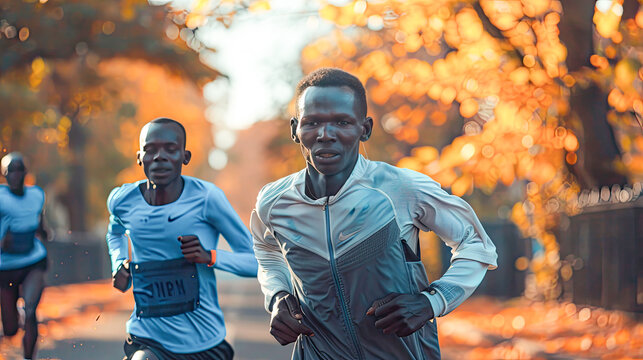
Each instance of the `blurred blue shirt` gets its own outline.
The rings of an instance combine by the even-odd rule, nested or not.
[[[0,185],[0,239],[3,239],[9,230],[22,233],[27,232],[36,231],[39,225],[45,199],[44,191],[39,186],[25,186],[23,195],[19,196],[12,193],[7,185]],[[15,254],[3,252],[0,255],[0,270],[11,270],[23,268],[36,263],[46,257],[47,252],[43,244],[35,237],[33,238],[34,246],[28,253],[20,254]]]

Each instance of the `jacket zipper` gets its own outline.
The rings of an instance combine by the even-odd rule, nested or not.
[[[342,310],[342,314],[350,336],[356,349],[359,359],[363,359],[361,348],[353,328],[351,320],[348,316],[348,310],[340,283],[334,255],[334,251],[331,236],[330,222],[328,198],[327,196],[326,202],[323,206],[323,210],[325,214],[327,237],[331,270],[339,298]]]

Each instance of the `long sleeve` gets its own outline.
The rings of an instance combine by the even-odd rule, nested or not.
[[[451,248],[452,255],[451,262],[457,259],[465,259],[474,260],[489,265],[489,271],[497,268],[497,255],[495,246],[485,231],[483,227],[470,205],[461,198],[449,194],[441,188],[439,184],[424,175],[419,174],[413,180],[413,190],[410,194],[411,211],[414,225],[422,231],[433,231]]]
[[[272,299],[279,292],[283,290],[292,294],[290,274],[287,264],[276,240],[259,216],[255,209],[251,216],[250,225],[254,242],[254,250],[259,264],[258,279],[265,297],[265,307],[267,311],[271,311],[270,306]]]
[[[495,247],[470,205],[460,198],[449,194],[441,188],[438,183],[423,175],[418,174],[413,180],[414,199],[410,208],[415,226],[424,231],[433,231],[452,249],[451,265],[447,271],[442,277],[431,284],[429,291],[423,292],[430,300],[435,316],[442,316],[448,314],[468,298],[482,281],[488,269],[493,271],[497,266],[497,255]]]
[[[217,229],[226,240],[234,252],[217,249],[216,254],[216,260],[214,268],[232,273],[244,277],[255,277],[257,274],[257,261],[254,255],[251,236],[248,230],[232,207],[222,191],[218,188],[214,188],[209,191],[205,209],[205,217],[209,223]]]
[[[433,282],[430,286],[430,290],[422,292],[430,301],[435,317],[443,316],[449,313],[467,299],[474,291],[482,281],[489,265],[481,263],[477,261],[465,259],[460,259],[453,262],[449,268],[441,278]]]
[[[116,270],[121,263],[128,258],[128,239],[126,233],[126,229],[122,222],[114,213],[114,201],[113,199],[115,194],[119,188],[113,190],[108,198],[107,205],[110,215],[108,228],[106,238],[107,243],[111,260],[112,272]]]

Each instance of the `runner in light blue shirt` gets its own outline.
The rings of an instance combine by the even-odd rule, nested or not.
[[[130,337],[125,344],[127,359],[231,359],[233,355],[232,347],[224,340],[226,334],[223,315],[218,302],[214,268],[249,277],[257,276],[257,264],[252,248],[251,236],[221,190],[211,183],[195,178],[181,175],[181,167],[188,164],[191,154],[185,148],[185,130],[179,122],[161,117],[145,125],[140,136],[141,149],[137,157],[138,163],[143,166],[147,179],[118,187],[111,192],[107,204],[111,215],[107,238],[114,274],[114,286],[126,291],[130,272],[136,306],[126,326]],[[216,249],[220,233],[225,238],[234,252]],[[128,235],[131,242],[131,264],[128,260]]]
[[[36,311],[44,286],[44,276],[47,266],[47,251],[37,236],[47,240],[47,233],[45,229],[42,214],[45,197],[43,190],[37,186],[25,186],[24,181],[27,170],[22,155],[14,152],[7,155],[0,160],[0,171],[7,181],[7,185],[0,185],[0,238],[1,242],[0,267],[0,303],[2,314],[3,333],[6,337],[16,335],[18,328],[18,320],[17,301],[21,293],[24,300],[25,320],[25,331],[23,341],[25,359],[31,359],[34,353],[38,335]]]

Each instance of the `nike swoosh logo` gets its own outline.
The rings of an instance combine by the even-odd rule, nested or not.
[[[361,230],[357,230],[357,231],[344,235],[341,231],[339,235],[339,240],[340,242],[344,241],[358,233]]]
[[[186,214],[184,213],[182,214],[181,214],[172,218],[170,214],[170,216],[168,216],[168,222],[172,222],[184,215]]]

